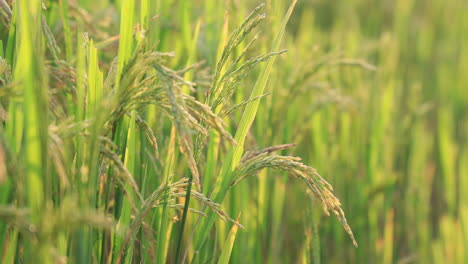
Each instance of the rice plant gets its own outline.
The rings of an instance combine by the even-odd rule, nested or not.
[[[264,3],[253,1],[175,0],[0,0],[0,263],[446,263],[464,263],[468,260],[467,202],[463,194],[467,169],[468,99],[464,91],[467,81],[463,73],[467,59],[464,14],[468,9],[466,2],[456,0],[444,1],[403,0],[393,1],[354,0],[348,1],[268,0]]]

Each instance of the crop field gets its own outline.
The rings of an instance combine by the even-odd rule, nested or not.
[[[468,63],[468,1],[462,0],[183,0],[0,0],[0,264],[45,263],[98,264],[131,263],[381,263],[385,264],[468,263]]]

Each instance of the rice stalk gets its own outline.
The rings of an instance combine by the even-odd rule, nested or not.
[[[266,149],[257,153],[245,156],[233,173],[231,187],[250,176],[257,174],[261,169],[270,168],[286,172],[292,176],[297,178],[303,180],[315,197],[322,203],[322,207],[325,214],[328,215],[331,210],[341,223],[346,232],[348,233],[356,248],[357,244],[352,231],[348,224],[339,200],[333,195],[333,188],[317,171],[317,170],[302,163],[300,158],[288,156],[270,155],[271,152],[277,149],[285,148],[285,146],[280,146]]]

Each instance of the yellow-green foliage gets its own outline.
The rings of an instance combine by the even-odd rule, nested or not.
[[[261,1],[179,0],[0,0],[0,263],[388,263],[468,263],[468,163],[468,74],[468,43],[467,2],[462,0],[271,0]]]

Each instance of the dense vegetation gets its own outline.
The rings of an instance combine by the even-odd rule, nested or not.
[[[468,75],[463,73],[468,67],[468,2],[461,0],[338,0],[267,0],[264,4],[254,1],[225,0],[0,0],[0,263],[396,263],[468,263],[468,168]]]

